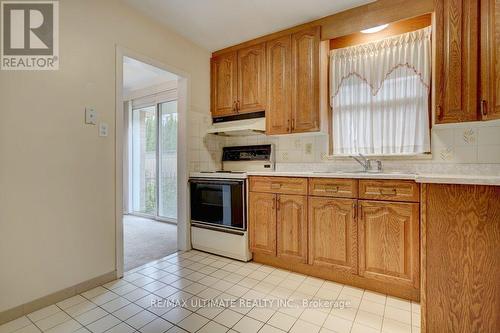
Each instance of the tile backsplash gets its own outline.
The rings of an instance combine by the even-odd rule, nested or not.
[[[210,113],[200,111],[194,108],[189,114],[188,124],[189,146],[189,170],[192,171],[213,170],[217,170],[221,168],[221,163],[222,149],[226,143],[224,137],[205,134],[212,122]]]
[[[328,158],[328,136],[324,134],[301,134],[277,136],[270,136],[260,135],[241,137],[224,137],[204,134],[211,122],[210,114],[196,112],[192,112],[190,125],[191,159],[190,167],[192,171],[205,170],[214,170],[220,168],[221,151],[223,146],[229,146],[263,144],[275,144],[276,162],[280,165],[308,164],[313,163],[322,168],[348,164],[353,162]],[[385,161],[384,165],[396,168],[403,166],[417,165],[430,167],[444,164],[449,165],[500,164],[500,120],[483,122],[473,122],[458,124],[435,125],[432,130],[431,144],[432,158],[420,160],[408,159],[401,159]]]

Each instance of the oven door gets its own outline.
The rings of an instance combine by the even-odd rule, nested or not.
[[[219,179],[211,179],[193,178],[189,180],[190,184],[190,193],[191,219],[192,223],[197,223],[212,227],[241,230],[246,230],[246,211],[245,204],[246,200],[245,195],[245,180],[241,180],[227,179],[223,180]]]

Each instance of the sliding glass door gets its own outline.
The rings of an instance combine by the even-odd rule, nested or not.
[[[131,138],[130,143],[132,148],[131,169],[132,213],[163,219],[175,221],[177,217],[177,101],[173,100],[154,105],[133,109],[131,119]]]
[[[159,186],[158,215],[165,218],[177,220],[177,130],[178,119],[177,114],[177,101],[171,101],[159,104],[159,117],[160,121],[159,128]]]

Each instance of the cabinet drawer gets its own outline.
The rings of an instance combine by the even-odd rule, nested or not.
[[[409,202],[419,202],[419,185],[413,181],[389,180],[359,180],[359,198],[362,199],[383,200]]]
[[[286,194],[294,194],[307,195],[307,178],[276,177],[263,177],[259,176],[253,177],[253,176],[249,178],[250,187],[250,191],[257,192],[273,193]]]
[[[357,180],[351,179],[343,179],[321,178],[309,178],[309,195],[314,196],[334,197],[357,198],[358,189],[358,185]]]

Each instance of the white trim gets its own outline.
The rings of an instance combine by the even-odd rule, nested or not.
[[[177,241],[179,250],[186,250],[190,248],[190,238],[188,224],[188,189],[187,185],[188,177],[188,161],[187,146],[188,140],[187,129],[190,101],[190,85],[191,79],[190,74],[173,66],[165,64],[126,48],[116,44],[116,60],[115,65],[116,75],[115,90],[116,94],[115,104],[116,108],[115,113],[115,237],[116,244],[115,259],[117,277],[122,277],[124,268],[123,233],[123,133],[124,126],[123,121],[123,57],[127,56],[178,75],[178,144],[177,151],[178,157],[177,161],[178,175],[178,206]]]
[[[177,81],[170,81],[164,83],[151,86],[142,89],[132,90],[128,92],[123,96],[124,100],[131,100],[147,96],[163,93],[172,90],[177,90]]]

